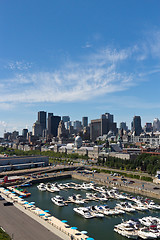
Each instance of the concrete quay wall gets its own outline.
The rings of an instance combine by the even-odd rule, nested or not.
[[[110,183],[107,181],[103,179],[98,179],[94,177],[90,176],[86,176],[77,174],[75,174],[73,172],[72,177],[73,178],[80,180],[91,182],[92,181],[100,185],[104,185],[108,187],[115,187],[120,190],[127,192],[133,193],[135,194],[139,194],[147,197],[154,198],[160,200],[160,194],[158,193],[153,192],[149,190],[140,188],[137,188],[133,186],[128,186],[116,183]]]
[[[42,178],[40,178],[29,181],[31,183],[38,183],[44,181],[42,182],[46,182],[56,180],[56,181],[59,180],[73,177],[70,175],[72,174],[62,174],[60,175],[61,174],[53,176]]]

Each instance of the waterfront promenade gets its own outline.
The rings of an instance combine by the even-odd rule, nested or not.
[[[41,224],[31,217],[31,215],[26,214],[27,210],[25,211],[21,209],[14,206],[5,206],[2,204],[6,201],[2,200],[4,201],[0,201],[0,224],[6,232],[10,235],[12,239],[17,240],[38,240],[36,239],[43,240],[62,240],[63,238],[57,236],[57,235],[50,231],[46,228],[45,223]]]

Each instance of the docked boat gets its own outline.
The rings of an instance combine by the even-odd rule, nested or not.
[[[131,208],[133,208],[138,211],[146,211],[149,209],[141,203],[139,202],[138,202],[134,204],[130,203],[128,203]]]
[[[138,229],[138,236],[143,239],[156,239],[157,237],[157,235],[149,230],[149,228],[143,227],[142,229],[141,227],[139,231]]]
[[[100,201],[108,201],[108,195],[106,193],[102,193],[99,198]]]
[[[144,217],[141,219],[138,220],[142,223],[141,224],[148,227],[152,225],[158,225],[156,224],[160,225],[160,219],[156,217],[148,216],[146,217]]]
[[[55,204],[59,206],[65,206],[66,204],[65,205],[64,200],[62,196],[58,195],[54,196],[56,197],[51,198],[51,201]]]
[[[87,209],[84,207],[80,207],[78,208],[73,208],[73,210],[77,213],[81,215],[85,218],[87,219],[95,217],[94,214],[89,211],[89,209]]]
[[[128,223],[122,223],[120,224],[119,224],[114,227],[114,231],[125,237],[132,239],[138,239],[138,232],[134,227],[132,224]]]
[[[94,200],[95,198],[94,194],[92,193],[86,193],[86,198],[90,200]]]
[[[149,200],[151,201],[145,201],[145,205],[146,205],[148,209],[155,210],[160,210],[160,205],[156,204],[155,204],[153,200]]]
[[[118,209],[120,209],[127,212],[135,212],[136,210],[130,206],[127,202],[120,202],[122,203],[117,203],[115,208]]]
[[[90,183],[84,183],[81,185],[81,189],[84,190],[92,190],[93,188],[92,184]]]
[[[40,191],[46,191],[46,185],[44,183],[40,183],[37,187]]]
[[[55,183],[56,184],[51,184],[51,190],[54,192],[59,192],[61,190],[57,187],[59,186]]]
[[[69,202],[70,201],[77,204],[84,204],[84,200],[83,200],[81,195],[79,194],[71,196],[68,197]]]

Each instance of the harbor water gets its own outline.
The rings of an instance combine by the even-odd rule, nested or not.
[[[51,214],[61,220],[67,220],[69,225],[73,227],[77,227],[80,232],[84,230],[88,232],[87,236],[88,235],[96,240],[125,240],[126,238],[113,231],[114,226],[122,222],[122,219],[126,220],[133,219],[141,218],[145,216],[156,216],[160,217],[160,210],[154,211],[148,210],[150,211],[142,212],[137,211],[134,213],[126,213],[121,215],[115,216],[106,216],[103,218],[98,218],[86,219],[74,212],[73,209],[75,207],[107,204],[111,208],[115,207],[116,203],[120,202],[120,200],[114,200],[116,199],[110,200],[110,199],[106,202],[94,201],[90,201],[82,205],[78,205],[71,203],[64,207],[60,207],[54,204],[51,200],[51,198],[57,195],[62,195],[66,201],[70,195],[71,196],[74,194],[81,194],[82,198],[86,198],[86,192],[90,192],[83,190],[73,190],[75,189],[62,190],[56,193],[52,193],[47,191],[43,192],[39,191],[37,187],[38,184],[35,184],[30,187],[26,188],[32,195],[26,199],[30,202],[34,201],[36,206],[44,210],[49,210]],[[65,180],[57,181],[57,183],[64,183],[73,182],[82,184],[80,180],[67,179]]]

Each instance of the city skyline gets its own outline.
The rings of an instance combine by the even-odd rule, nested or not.
[[[129,127],[134,115],[141,116],[143,127],[146,122],[153,122],[154,118],[160,118],[159,90],[160,66],[160,17],[159,12],[160,4],[159,0],[153,1],[131,1],[123,0],[123,2],[102,0],[101,3],[97,0],[78,1],[70,0],[53,1],[49,0],[47,2],[30,0],[24,3],[20,0],[1,2],[0,16],[1,14],[0,29],[1,35],[0,44],[0,136],[3,136],[4,130],[9,131],[18,130],[19,132],[24,128],[31,128],[37,117],[36,115],[38,111],[52,112],[56,115],[65,116],[70,116],[72,120],[81,120],[83,116],[88,116],[89,121],[99,118],[102,113],[109,112],[113,114],[117,123],[126,122]]]

